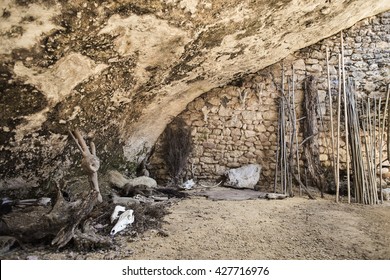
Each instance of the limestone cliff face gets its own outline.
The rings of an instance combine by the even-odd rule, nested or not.
[[[88,137],[97,143],[98,152],[106,168],[128,162],[138,161],[154,143],[172,117],[180,113],[190,101],[210,89],[227,84],[231,80],[261,69],[280,60],[296,50],[314,43],[352,25],[361,19],[390,9],[390,2],[386,0],[346,0],[342,1],[318,0],[233,0],[227,1],[193,0],[107,1],[5,0],[0,3],[0,28],[1,32],[0,61],[0,153],[1,187],[15,187],[27,184],[33,186],[41,180],[68,172],[77,153],[69,141],[67,131],[75,126],[88,133]]]

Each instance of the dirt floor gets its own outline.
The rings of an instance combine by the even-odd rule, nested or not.
[[[138,237],[121,235],[115,236],[121,250],[86,252],[74,252],[70,250],[57,251],[24,250],[18,249],[13,253],[4,255],[2,259],[145,259],[337,259],[390,259],[390,202],[386,202],[382,205],[368,206],[342,203],[336,204],[333,196],[327,196],[323,199],[310,200],[303,197],[297,197],[280,200],[270,200],[262,199],[238,201],[213,201],[197,195],[175,202],[169,209],[171,213],[166,216],[162,231],[151,230]]]
[[[148,234],[148,238],[129,245],[134,251],[132,258],[139,259],[390,259],[390,204],[371,206],[337,204],[333,202],[333,196],[323,199],[311,200],[296,197],[283,200],[213,201],[198,197],[184,200],[172,207],[172,214],[166,217],[167,225],[163,228],[169,233],[169,237],[160,237],[152,233]]]

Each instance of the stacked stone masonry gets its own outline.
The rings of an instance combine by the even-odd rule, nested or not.
[[[283,64],[285,71],[285,90],[289,89],[288,81],[292,75],[292,68],[294,68],[295,101],[298,118],[302,117],[302,103],[304,98],[303,81],[309,75],[314,76],[317,84],[319,104],[317,111],[322,117],[320,121],[320,133],[318,141],[320,149],[320,159],[324,166],[331,166],[329,129],[330,123],[326,58],[326,48],[329,47],[329,59],[334,116],[336,111],[336,103],[339,85],[338,74],[340,47],[340,34],[337,34],[316,44],[301,50],[286,58],[281,62],[273,65],[257,73],[244,76],[230,85],[212,90],[196,99],[188,105],[186,110],[180,115],[192,129],[192,133],[194,148],[189,160],[188,168],[193,170],[197,179],[216,180],[228,169],[255,162],[262,166],[260,185],[271,185],[274,175],[277,146],[278,110]],[[390,11],[377,16],[363,20],[343,32],[344,38],[345,62],[346,76],[355,82],[357,97],[369,96],[385,98],[387,86],[390,82]],[[151,161],[152,171],[157,178],[168,178],[161,155],[158,143],[156,152]],[[345,141],[341,136],[341,163],[345,165]],[[299,126],[299,141],[303,140]],[[343,128],[340,133],[343,137]]]

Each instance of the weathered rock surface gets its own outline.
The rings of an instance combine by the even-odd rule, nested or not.
[[[103,169],[129,161],[139,161],[154,143],[172,117],[180,113],[190,101],[208,90],[225,84],[248,73],[262,69],[301,48],[310,45],[347,27],[364,18],[390,9],[390,2],[386,0],[325,1],[320,0],[237,1],[180,0],[124,1],[107,2],[99,1],[17,1],[5,0],[0,3],[1,18],[0,77],[1,98],[0,107],[0,188],[17,184],[33,186],[50,177],[67,175],[74,158],[74,147],[68,146],[67,131],[75,126],[88,133],[87,138],[93,139],[97,146],[99,156],[104,164]]]
[[[132,186],[145,186],[149,188],[156,188],[157,186],[157,182],[152,178],[144,176],[139,176],[141,177],[138,177],[131,179],[128,180],[127,185]]]
[[[117,171],[110,171],[109,174],[109,179],[110,183],[119,188],[123,188],[127,185],[132,187],[137,186],[145,186],[149,188],[156,188],[157,186],[157,182],[152,178],[146,176],[142,176],[134,178],[127,178]]]
[[[225,172],[226,179],[224,183],[225,186],[233,187],[238,188],[254,188],[260,178],[261,166],[257,164],[248,164],[250,165],[243,166],[235,169],[231,169]]]

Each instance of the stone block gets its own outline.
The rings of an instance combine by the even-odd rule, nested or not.
[[[321,60],[325,59],[325,52],[315,51],[313,52],[312,52],[311,56],[313,59],[317,59]]]
[[[257,132],[265,132],[266,131],[266,127],[264,125],[260,124],[260,125],[255,126],[254,131]]]
[[[221,101],[219,97],[218,96],[214,96],[208,99],[207,100],[208,103],[214,106],[219,106],[221,103]]]
[[[203,145],[204,148],[209,149],[214,149],[216,148],[216,144],[209,142],[204,142]]]
[[[243,151],[234,150],[236,151],[232,151],[228,154],[232,157],[235,158],[241,157],[243,155]]]
[[[231,135],[234,136],[241,136],[242,132],[241,134],[241,129],[237,128],[233,128],[232,130],[231,128]]]
[[[316,73],[321,73],[323,69],[321,65],[317,64],[313,64],[313,65],[307,67],[307,71],[309,72]]]
[[[306,64],[308,64],[315,65],[319,63],[318,59],[315,59],[310,58],[306,59]]]
[[[198,121],[194,121],[192,124],[192,126],[199,127],[203,127],[205,124],[206,123],[202,120],[196,120]]]
[[[364,88],[367,92],[371,92],[375,90],[376,88],[376,87],[375,83],[371,82],[367,82],[364,87]]]
[[[218,115],[224,117],[231,116],[232,114],[232,110],[230,108],[226,108],[222,106],[219,108]]]
[[[252,111],[243,111],[242,114],[242,118],[245,120],[255,120],[256,118],[256,112]]]
[[[211,157],[201,157],[200,160],[200,162],[208,164],[213,164],[218,162],[216,161]]]
[[[278,119],[278,113],[277,111],[269,110],[271,111],[267,111],[263,113],[263,119],[266,120],[273,121]]]
[[[300,70],[305,71],[306,69],[306,65],[304,60],[303,59],[300,59],[296,60],[293,64],[294,70]]]
[[[320,154],[319,159],[321,161],[328,161],[328,155],[326,154]]]
[[[202,98],[197,98],[194,102],[194,106],[195,110],[200,111],[205,105],[204,99]]]
[[[275,127],[273,126],[269,126],[267,129],[268,132],[274,132],[275,131]]]
[[[226,136],[230,136],[231,134],[231,130],[229,128],[225,128],[224,130],[223,128],[222,135]]]
[[[246,138],[252,137],[256,136],[256,132],[251,130],[245,130],[244,133]]]

